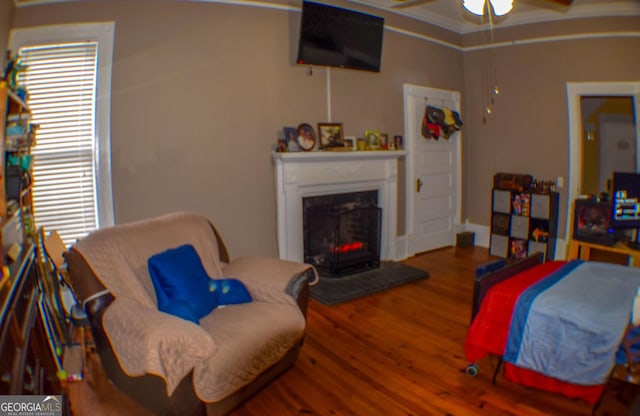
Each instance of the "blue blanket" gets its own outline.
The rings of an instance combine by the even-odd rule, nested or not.
[[[504,355],[504,360],[520,367],[530,369],[566,382],[585,385],[598,385],[606,382],[615,362],[615,356],[630,320],[632,305],[640,283],[640,269],[605,263],[574,260],[568,263],[555,272],[530,287],[520,295],[514,310]]]

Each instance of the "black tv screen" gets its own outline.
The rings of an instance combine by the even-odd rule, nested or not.
[[[613,195],[612,227],[616,228],[640,228],[640,173],[631,173],[613,172],[613,187],[612,191]]]
[[[593,199],[575,199],[574,220],[573,240],[589,242],[604,245],[613,245],[616,241],[616,235],[614,231],[611,227],[612,217],[611,218],[612,206],[610,203],[603,202]]]
[[[303,1],[297,64],[316,65],[364,70],[376,72],[380,72],[384,18],[350,10],[308,1]]]

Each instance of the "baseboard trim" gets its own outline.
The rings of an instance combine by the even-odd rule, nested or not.
[[[465,232],[467,231],[475,233],[475,241],[473,245],[488,248],[489,246],[489,241],[490,227],[485,225],[466,223],[460,224],[456,227],[456,232]]]
[[[456,233],[468,231],[475,233],[475,237],[474,246],[489,248],[490,242],[490,226],[485,225],[465,223],[463,224],[457,224],[455,228]],[[409,257],[408,248],[408,238],[405,234],[397,237],[395,241],[395,256],[394,260],[399,261],[407,259]],[[566,259],[567,243],[565,239],[557,238],[556,241],[554,260],[562,260]]]

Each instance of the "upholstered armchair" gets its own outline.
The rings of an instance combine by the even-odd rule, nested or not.
[[[295,361],[305,333],[308,284],[314,277],[314,270],[308,265],[271,258],[241,258],[231,261],[218,232],[205,217],[187,213],[178,213],[98,230],[78,242],[65,254],[69,275],[90,319],[92,332],[101,362],[109,379],[119,388],[156,414],[194,415],[199,414],[220,415],[228,412],[285,370]]]

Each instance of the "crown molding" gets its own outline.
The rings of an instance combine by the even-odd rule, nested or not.
[[[81,0],[13,0],[14,4],[19,8],[47,4],[64,2],[79,1],[83,1]]]
[[[640,1],[625,1],[611,0],[606,3],[575,4],[571,7],[570,12],[566,12],[523,4],[518,6],[521,10],[515,9],[505,16],[495,19],[492,28],[496,29],[536,23],[594,17],[621,17],[640,16]],[[452,18],[427,8],[391,9],[389,5],[389,0],[347,0],[350,2],[415,19],[462,35],[486,30],[491,26],[481,18],[464,11],[460,0],[456,7],[460,10],[461,18]],[[248,7],[257,7],[299,12],[301,7],[267,1],[245,0],[186,0],[194,2],[229,4]],[[86,1],[84,0],[13,0],[14,4],[19,8],[54,3]],[[394,27],[398,31],[403,31]]]

